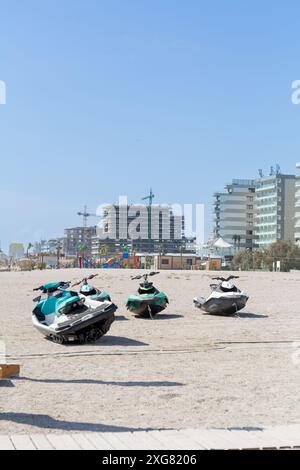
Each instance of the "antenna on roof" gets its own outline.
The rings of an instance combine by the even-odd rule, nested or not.
[[[261,169],[258,170],[259,176],[261,178],[263,178],[263,170]]]
[[[281,169],[279,164],[276,164],[276,175],[280,175],[281,173]]]

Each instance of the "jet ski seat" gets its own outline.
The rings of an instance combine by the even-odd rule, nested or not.
[[[220,291],[225,293],[226,292],[236,292],[238,291],[237,287],[233,285],[231,288],[228,288],[222,286],[222,285],[217,289]]]
[[[153,285],[151,288],[147,288],[139,287],[138,292],[140,294],[153,294],[157,292],[157,290]]]

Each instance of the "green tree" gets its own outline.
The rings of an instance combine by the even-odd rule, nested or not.
[[[265,252],[265,261],[268,266],[272,270],[273,266],[273,262],[280,261],[280,270],[286,272],[292,269],[300,269],[300,248],[297,244],[292,241],[277,241],[268,247]]]
[[[247,249],[246,249],[236,253],[233,259],[232,264],[234,269],[241,270],[245,270],[245,271],[254,269],[254,264],[253,255],[251,251]]]
[[[275,262],[280,261],[280,271],[288,271],[291,269],[300,269],[300,247],[292,241],[277,241],[264,250],[259,250],[251,251],[247,249],[236,253],[233,259],[232,264],[234,269],[243,270],[254,270],[267,269],[272,271]]]

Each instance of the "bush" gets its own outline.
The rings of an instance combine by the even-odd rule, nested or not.
[[[36,269],[41,270],[47,269],[46,268],[46,263],[42,262],[38,262],[36,265]]]
[[[273,263],[280,260],[280,270],[286,272],[292,269],[300,269],[300,247],[292,241],[277,241],[264,250],[259,250],[251,251],[246,249],[237,253],[234,257],[232,263],[234,269],[243,270],[254,270],[267,269],[271,271],[273,270]]]

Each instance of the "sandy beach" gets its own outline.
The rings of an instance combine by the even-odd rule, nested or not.
[[[195,295],[208,295],[210,279],[216,272],[164,271],[155,280],[155,284],[169,295],[170,305],[156,320],[135,319],[125,308],[126,297],[138,286],[129,277],[137,271],[118,270],[100,271],[93,285],[111,292],[113,300],[118,306],[117,317],[108,334],[100,341],[91,345],[60,346],[47,341],[31,326],[33,287],[56,280],[75,280],[81,278],[88,270],[73,270],[0,273],[0,335],[6,342],[8,361],[22,364],[20,378],[0,382],[0,434],[29,432],[106,431],[210,427],[231,427],[291,424],[300,422],[300,365],[293,361],[297,356],[294,342],[300,340],[300,273],[241,273],[238,285],[249,294],[250,300],[238,319],[204,315],[193,306],[192,300]]]

